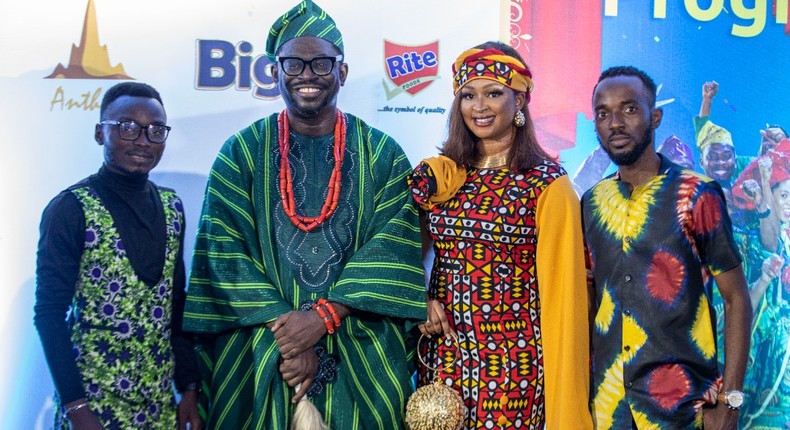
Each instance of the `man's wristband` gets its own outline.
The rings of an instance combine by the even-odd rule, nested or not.
[[[759,219],[763,219],[769,216],[771,212],[770,207],[766,207],[765,211],[761,212],[755,209],[755,213],[757,218]]]
[[[317,305],[321,306],[325,306],[327,310],[333,321],[334,326],[335,330],[341,326],[341,320],[334,307],[330,302],[323,298],[318,300]]]
[[[85,401],[76,405],[73,405],[67,408],[64,408],[64,414],[67,416],[76,411],[83,408],[88,406],[88,403],[89,402]]]
[[[193,382],[186,384],[183,389],[182,392],[191,391],[199,391],[200,387],[198,382]]]
[[[312,307],[318,314],[321,319],[322,319],[328,334],[331,335],[335,333],[335,327],[330,316],[326,312],[323,306],[317,304],[317,303],[312,305]]]

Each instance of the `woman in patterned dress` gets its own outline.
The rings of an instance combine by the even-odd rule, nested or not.
[[[589,354],[587,296],[579,201],[564,169],[539,146],[528,108],[532,86],[531,73],[515,49],[498,42],[486,42],[462,53],[453,66],[455,99],[449,116],[449,135],[438,156],[424,160],[415,169],[410,180],[411,193],[420,207],[428,258],[433,259],[428,291],[428,320],[419,329],[431,339],[422,342],[420,380],[423,385],[436,376],[459,392],[467,409],[463,425],[464,429],[581,429],[592,428],[588,405],[589,389]],[[435,376],[432,368],[442,369]],[[449,334],[457,335],[457,344]]]
[[[754,312],[750,353],[744,385],[745,402],[739,415],[742,428],[766,430],[790,428],[790,140],[784,139],[772,150],[748,165],[732,187],[736,205],[746,210],[753,210],[759,222],[759,236],[749,241],[752,246],[763,247],[762,257],[767,255],[763,264],[760,277],[750,285],[750,295]]]

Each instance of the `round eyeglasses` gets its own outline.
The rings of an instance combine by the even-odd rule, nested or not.
[[[150,124],[146,126],[143,126],[131,120],[123,121],[118,121],[107,120],[99,122],[102,125],[112,125],[117,126],[119,136],[122,140],[133,141],[138,139],[144,128],[149,142],[160,144],[164,143],[168,136],[169,132],[172,128],[169,126],[157,124]]]
[[[311,71],[317,76],[325,76],[332,72],[336,63],[342,61],[343,55],[327,56],[315,57],[309,60],[305,60],[298,57],[282,57],[278,56],[274,58],[280,65],[282,70],[286,75],[293,76],[297,76],[303,73],[306,65],[309,64]]]

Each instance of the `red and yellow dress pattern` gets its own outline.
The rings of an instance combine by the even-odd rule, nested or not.
[[[429,287],[429,296],[443,303],[448,320],[458,337],[458,348],[450,339],[423,341],[421,353],[424,362],[434,367],[442,367],[441,380],[459,390],[468,411],[463,425],[465,429],[517,428],[542,429],[547,419],[547,398],[558,406],[549,406],[558,417],[563,409],[556,403],[563,384],[555,382],[560,373],[554,360],[551,375],[552,383],[547,385],[544,348],[546,344],[544,327],[551,326],[550,355],[566,354],[570,368],[566,377],[579,377],[577,385],[587,385],[586,302],[578,200],[562,167],[556,163],[545,162],[525,172],[514,172],[507,169],[467,169],[466,181],[453,198],[426,211],[426,226],[435,253]],[[411,194],[419,204],[437,190],[434,177],[427,163],[420,163],[411,177]],[[576,397],[576,411],[566,410],[567,428],[586,428],[587,392],[570,381],[565,381],[565,386],[573,386],[567,393]],[[547,289],[567,289],[568,303],[559,303],[559,290],[548,297],[549,304],[558,308],[551,322],[542,317],[547,305],[537,279],[549,278],[547,271],[567,272],[556,277],[562,287],[544,281]],[[564,245],[539,245],[541,209],[544,225],[556,217],[557,237]],[[567,318],[567,346],[558,341],[560,318]],[[429,383],[434,374],[424,367],[420,369],[420,384]],[[581,318],[563,313],[560,308],[576,306]],[[573,248],[566,260],[552,253],[568,247]],[[545,391],[549,385],[556,387],[548,398]],[[578,237],[566,240],[562,235],[575,233]],[[537,260],[542,257],[544,264],[540,269]]]

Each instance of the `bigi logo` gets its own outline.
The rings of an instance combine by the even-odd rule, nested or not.
[[[438,78],[438,52],[439,44],[438,40],[429,44],[417,46],[400,45],[384,40],[385,69],[389,80],[396,87],[390,88],[385,79],[383,83],[388,101],[404,92],[414,95],[421,91]]]
[[[197,52],[196,82],[195,87],[200,90],[222,90],[233,87],[238,90],[249,90],[254,88],[253,97],[269,100],[279,97],[279,92],[271,72],[274,65],[265,54],[252,57],[253,47],[250,42],[242,41],[235,45],[227,41],[221,40],[198,40],[196,48]]]

